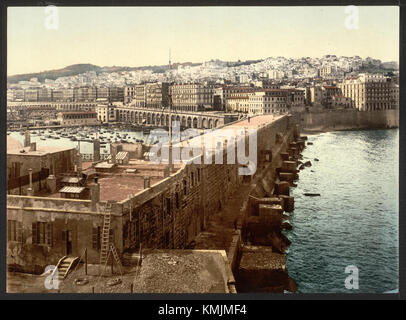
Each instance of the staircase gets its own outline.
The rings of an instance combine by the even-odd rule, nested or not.
[[[75,267],[79,260],[79,257],[74,257],[64,256],[64,257],[60,259],[54,271],[55,274],[56,270],[58,271],[58,279],[59,281],[63,281],[67,276],[70,271]]]

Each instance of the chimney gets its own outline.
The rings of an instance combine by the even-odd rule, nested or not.
[[[149,176],[145,176],[144,179],[144,189],[146,189],[150,188],[150,178]]]
[[[169,167],[165,167],[164,169],[163,176],[164,174],[164,178],[165,178],[169,177],[170,173]]]
[[[36,142],[34,142],[30,144],[30,151],[37,151],[36,144]]]
[[[82,159],[81,155],[79,151],[77,151],[76,156],[76,160],[78,176],[80,177],[82,174]]]
[[[91,195],[92,207],[94,210],[96,205],[100,200],[100,185],[98,182],[98,177],[95,177],[94,182],[95,180],[95,183],[91,185]]]
[[[30,141],[30,131],[28,130],[26,130],[25,134],[24,147],[29,147],[31,142]]]
[[[110,152],[111,154],[111,163],[115,164],[116,163],[117,147],[115,145],[111,144]]]
[[[94,154],[93,161],[95,162],[100,161],[100,141],[99,139],[95,139],[93,145],[94,149],[93,154]]]

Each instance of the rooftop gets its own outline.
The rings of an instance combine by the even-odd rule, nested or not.
[[[79,194],[83,192],[85,189],[85,187],[76,187],[66,186],[59,190],[60,193],[75,193]]]
[[[15,139],[10,136],[7,136],[7,153],[10,150],[21,149],[23,147],[21,143]]]
[[[82,180],[80,178],[76,177],[67,177],[63,178],[61,182],[64,183],[78,183]]]
[[[135,175],[130,172],[127,176],[123,175],[115,175],[103,177],[98,180],[100,187],[100,201],[112,200],[121,201],[126,199],[131,194],[136,194],[144,189],[144,177],[139,175]],[[164,177],[150,177],[150,186],[162,180]]]
[[[19,147],[19,145],[15,143],[12,144],[13,147],[18,147],[15,149],[9,149],[9,145],[7,148],[7,155],[23,155],[38,156],[42,156],[48,154],[56,153],[70,150],[74,150],[76,148],[70,147],[65,147],[43,146],[38,146],[37,144],[37,150],[35,151],[30,151],[30,147]],[[24,152],[20,151],[24,150]]]
[[[234,280],[229,278],[229,266],[225,252],[214,250],[149,250],[143,258],[141,269],[134,282],[134,292],[163,293],[229,293],[228,284],[229,280]]]
[[[234,280],[224,251],[210,250],[143,250],[143,259],[140,267],[134,265],[122,267],[123,275],[119,276],[117,265],[113,265],[115,274],[111,274],[110,267],[105,268],[102,278],[99,274],[100,270],[99,265],[89,264],[85,273],[84,264],[79,264],[60,285],[59,293],[91,293],[93,287],[95,293],[131,293],[131,284],[135,293],[226,293],[235,292],[233,286],[228,287],[228,283]],[[35,275],[23,273],[7,272],[7,293],[57,293],[57,289],[49,290],[44,287],[44,280],[49,275]],[[82,285],[76,285],[74,279],[85,278],[89,283]],[[107,283],[118,278],[122,280],[121,284],[110,287]]]

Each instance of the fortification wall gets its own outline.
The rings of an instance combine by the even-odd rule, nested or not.
[[[333,111],[328,111],[313,113],[301,113],[301,125],[304,130],[315,131],[351,130],[364,129],[370,129],[393,128],[399,127],[399,110],[385,110],[369,111],[347,110],[331,110]]]
[[[223,164],[186,164],[176,173],[145,190],[122,202],[124,210],[123,223],[124,223],[123,232],[124,248],[136,248],[140,242],[142,247],[153,248],[184,248],[205,228],[211,216],[221,210],[231,193],[235,192],[244,179],[238,172],[239,164],[227,164],[227,149],[224,145],[223,152]],[[276,133],[286,135],[296,122],[293,117],[285,116],[271,123],[265,124],[257,130],[257,170],[263,166],[266,160],[263,151],[271,151],[277,148]],[[248,149],[248,139],[246,139],[246,152]],[[217,157],[213,153],[213,158]]]

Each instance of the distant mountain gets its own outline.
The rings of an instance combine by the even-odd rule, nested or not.
[[[38,78],[38,81],[42,82],[46,79],[50,79],[54,80],[58,78],[58,77],[71,76],[90,71],[94,71],[98,73],[101,72],[102,68],[98,66],[90,64],[77,64],[69,66],[64,68],[55,70],[51,70],[37,73],[22,74],[10,76],[7,78],[9,83],[16,83],[20,81],[28,81],[32,78]]]
[[[17,83],[20,81],[28,81],[32,78],[38,78],[38,81],[43,83],[45,79],[49,79],[54,80],[60,77],[73,76],[91,71],[93,71],[98,74],[104,72],[110,73],[111,72],[150,70],[155,73],[163,73],[168,70],[168,65],[131,67],[125,66],[112,66],[110,67],[106,66],[102,67],[91,64],[74,64],[61,69],[51,70],[35,73],[13,75],[7,77],[8,83]],[[227,66],[233,67],[250,64],[262,61],[263,60],[246,60],[248,61],[227,62]],[[185,63],[173,63],[171,68],[175,69],[188,66],[192,67],[202,65],[202,63],[183,62]]]
[[[54,80],[60,77],[73,76],[91,71],[93,71],[98,74],[104,72],[110,73],[111,72],[131,71],[140,70],[152,70],[153,72],[162,73],[168,70],[168,65],[154,66],[129,67],[125,66],[115,66],[107,67],[109,66],[102,67],[91,64],[74,64],[61,69],[51,70],[35,73],[13,75],[7,77],[8,83],[16,83],[20,81],[28,81],[32,78],[38,78],[38,82],[44,82],[45,79],[49,79]],[[201,65],[201,63],[195,63],[187,62],[185,63],[176,63],[172,66],[175,68],[179,66],[194,66]]]

